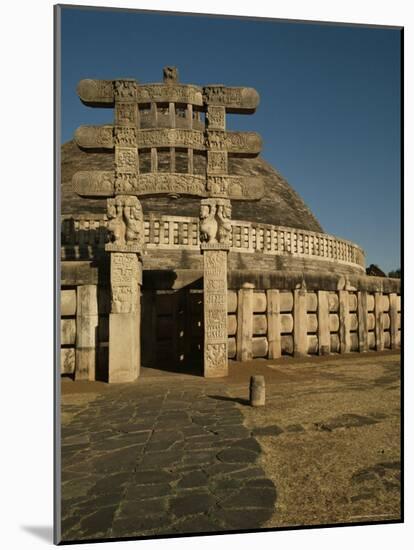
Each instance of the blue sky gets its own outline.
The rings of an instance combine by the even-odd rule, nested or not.
[[[387,272],[400,266],[400,145],[401,122],[400,117],[400,33],[399,29],[297,23],[277,21],[178,15],[69,8],[63,8],[62,16],[62,142],[69,141],[78,125],[112,123],[112,109],[92,109],[82,105],[76,93],[76,85],[80,79],[130,77],[142,82],[162,81],[162,66],[177,65],[182,82],[202,85],[220,83],[230,86],[250,86],[256,88],[262,98],[255,115],[228,115],[228,130],[256,130],[263,138],[262,156],[282,173],[310,207],[326,232],[355,242],[365,249],[367,265],[374,262]]]

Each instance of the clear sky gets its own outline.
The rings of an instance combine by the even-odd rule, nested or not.
[[[375,263],[387,272],[400,266],[400,212],[401,168],[400,156],[401,32],[397,29],[297,23],[277,21],[129,12],[112,10],[105,11],[64,8],[62,12],[62,142],[69,141],[78,125],[112,123],[113,111],[109,109],[93,109],[83,106],[76,93],[76,85],[81,78],[135,78],[141,83],[161,81],[163,65],[178,66],[181,82],[202,85],[220,83],[230,86],[247,86],[256,88],[262,98],[255,115],[228,115],[228,129],[258,131],[263,139],[262,156],[284,176],[310,207],[326,232],[355,242],[365,249],[367,265]]]

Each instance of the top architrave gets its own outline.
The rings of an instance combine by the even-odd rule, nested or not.
[[[127,99],[143,104],[154,102],[159,103],[169,102],[189,104],[201,107],[205,105],[213,105],[224,106],[227,111],[235,113],[253,112],[259,104],[259,94],[255,89],[246,87],[227,87],[223,85],[210,85],[203,88],[195,85],[175,84],[146,84],[140,85],[136,81],[124,79],[125,82],[135,82],[136,97]],[[94,107],[112,107],[115,102],[115,83],[123,80],[105,80],[83,79],[78,84],[77,93],[84,104]]]

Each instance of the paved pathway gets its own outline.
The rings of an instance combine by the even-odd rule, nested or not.
[[[244,365],[231,364],[229,378],[213,380],[163,373],[143,377],[135,384],[114,386],[96,383],[63,383],[62,428],[62,535],[64,541],[230,531],[300,525],[314,525],[376,521],[398,521],[400,514],[400,429],[399,356],[388,352],[383,354],[362,354],[291,361],[253,361]],[[266,379],[266,406],[261,408],[245,407],[250,374],[264,374]]]
[[[273,483],[255,463],[261,447],[243,424],[243,417],[234,400],[228,399],[216,384],[198,383],[181,381],[179,390],[168,389],[167,385],[148,381],[139,388],[123,386],[121,390],[106,395],[84,405],[65,405],[64,411],[75,416],[62,430],[63,459],[62,464],[62,540],[70,540],[236,530],[258,528],[271,517],[275,506],[276,491]]]

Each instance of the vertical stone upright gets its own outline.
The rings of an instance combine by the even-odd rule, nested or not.
[[[350,328],[349,300],[349,294],[347,290],[339,290],[339,324],[340,346],[340,353],[347,353],[351,351]]]
[[[254,284],[245,282],[242,287],[238,292],[237,323],[237,361],[247,361],[252,359],[253,318],[253,300]]]
[[[97,285],[82,285],[77,287],[76,324],[76,357],[75,380],[95,380],[96,364],[96,356],[98,316],[97,289]]]
[[[139,126],[139,113],[137,101],[137,81],[124,79],[113,81],[114,91],[115,119],[114,134],[115,162],[115,198],[107,199],[108,228],[112,235],[112,241],[105,246],[110,255],[111,312],[109,318],[109,359],[108,382],[129,382],[138,378],[140,365],[140,335],[142,268],[141,259],[143,244],[143,215],[140,203],[136,197],[120,194],[123,190],[136,186],[139,172],[139,163],[137,141],[137,134]]]
[[[210,130],[217,130],[224,135],[225,125],[225,107],[207,103],[206,108],[206,115],[207,127],[206,134],[207,156],[207,188],[209,192],[209,198],[201,200],[200,217],[200,234],[201,248],[204,258],[204,377],[228,376],[228,341],[227,318],[227,256],[231,241],[231,205],[225,184],[227,172],[227,151],[220,151],[220,155],[225,159],[225,163],[218,167],[212,164],[211,150],[212,144]],[[212,186],[211,175],[218,176],[218,185]]]
[[[390,345],[391,349],[397,349],[398,345],[397,340],[398,342],[398,329],[399,331],[398,322],[398,298],[396,293],[389,293],[390,307],[389,311],[390,321]]]
[[[139,374],[140,360],[140,325],[141,311],[140,300],[142,280],[142,268],[141,259],[143,244],[143,216],[141,206],[137,198],[130,196],[119,195],[113,199],[107,199],[109,224],[108,228],[112,235],[112,241],[106,244],[105,248],[110,254],[111,312],[109,318],[109,382],[129,382],[135,380]]]
[[[367,291],[359,291],[358,294],[358,327],[359,349],[360,352],[368,352],[368,320]]]
[[[305,356],[307,353],[307,312],[306,295],[307,293],[305,288],[294,289],[294,355],[298,357]]]
[[[382,292],[375,292],[375,333],[376,351],[383,351],[384,347],[383,316],[383,299]]]
[[[266,290],[267,298],[267,316],[268,338],[268,343],[269,347],[268,354],[269,359],[275,359],[281,357],[281,333],[280,310],[280,299],[279,290]]]
[[[228,373],[228,345],[227,322],[227,250],[214,250],[204,249],[204,328],[204,376],[211,377],[226,376]]]
[[[322,290],[318,292],[318,355],[329,355],[330,351],[330,333],[329,310],[329,301],[328,292]]]

